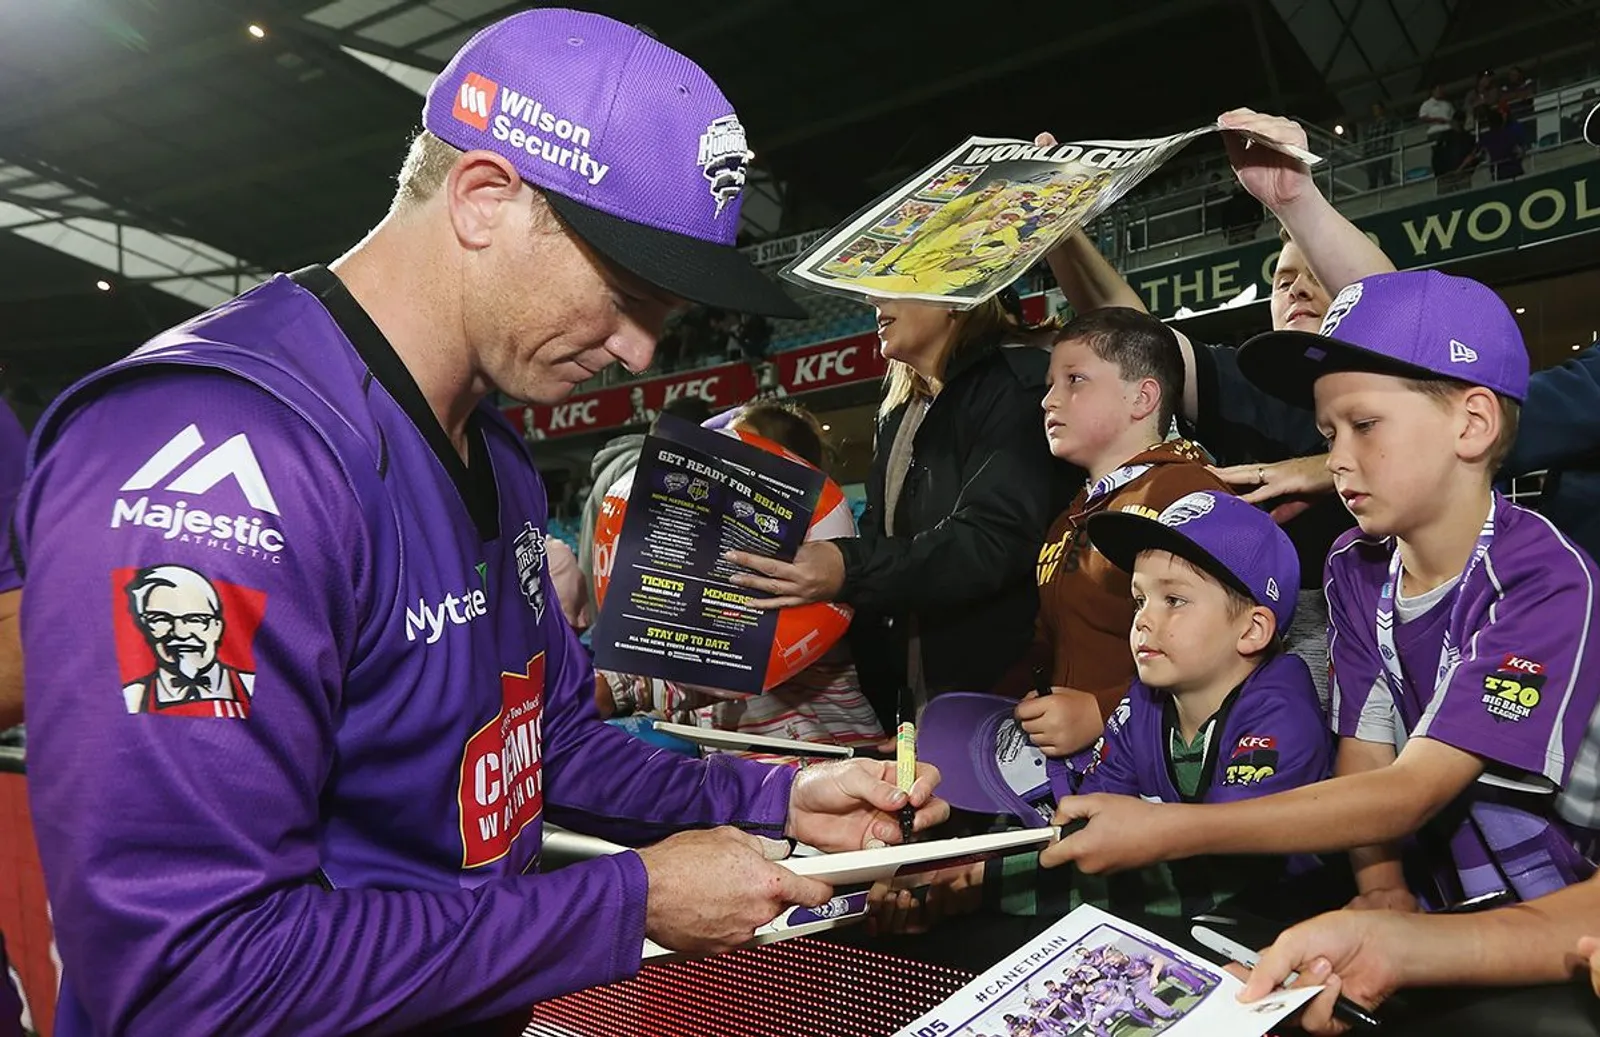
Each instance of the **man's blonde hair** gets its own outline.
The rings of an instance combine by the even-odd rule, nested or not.
[[[429,201],[443,189],[451,171],[464,152],[425,129],[413,138],[398,174],[396,192],[391,204],[391,213],[403,213],[414,209]],[[532,204],[535,211],[535,228],[540,231],[553,231],[563,226],[545,201],[542,191],[529,185],[532,189]]]
[[[452,168],[463,153],[424,128],[413,137],[397,177],[397,188],[391,207],[392,211],[404,211],[425,203],[442,189]]]

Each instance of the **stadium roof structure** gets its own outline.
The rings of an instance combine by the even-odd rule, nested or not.
[[[0,6],[0,271],[0,358],[10,375],[52,391],[67,379],[123,353],[153,332],[278,270],[335,257],[382,217],[406,143],[419,124],[420,90],[473,30],[528,4],[486,0],[53,0]],[[1411,97],[1432,79],[1458,80],[1500,55],[1542,54],[1594,36],[1599,0],[1545,0],[1509,8],[1498,0],[1146,0],[1132,4],[1044,4],[1023,0],[893,2],[843,5],[779,0],[592,0],[588,7],[642,25],[704,65],[736,104],[757,155],[744,230],[753,238],[800,231],[841,219],[934,154],[971,133],[1026,136],[1047,128],[1062,138],[1141,136],[1188,128],[1238,104],[1328,121],[1382,96]]]

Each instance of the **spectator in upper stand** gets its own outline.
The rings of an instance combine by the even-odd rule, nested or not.
[[[1585,139],[1585,130],[1586,118],[1595,107],[1595,102],[1600,96],[1600,91],[1592,88],[1585,91],[1582,101],[1576,105],[1563,106],[1560,123],[1561,123],[1560,142],[1565,143]]]
[[[1508,121],[1503,113],[1497,108],[1488,110],[1480,127],[1479,150],[1484,158],[1490,163],[1493,177],[1497,181],[1514,179],[1524,174],[1522,159],[1525,153],[1519,124]]]
[[[1433,148],[1432,166],[1436,177],[1451,170],[1441,171],[1440,150],[1442,137],[1450,130],[1456,110],[1452,103],[1445,97],[1445,87],[1441,84],[1435,84],[1429,97],[1422,102],[1417,115],[1418,121],[1427,126],[1428,138]]]
[[[765,318],[758,315],[746,315],[737,321],[734,334],[744,359],[752,363],[758,363],[765,358],[772,334],[771,325]]]
[[[1435,176],[1441,178],[1456,178],[1475,169],[1481,158],[1476,140],[1465,128],[1465,115],[1461,112],[1454,112],[1451,118],[1451,124],[1443,133],[1435,137],[1432,158]]]
[[[1493,70],[1486,70],[1480,74],[1476,85],[1465,97],[1463,107],[1471,119],[1475,129],[1480,135],[1485,131],[1488,112],[1500,108],[1502,97],[1502,91],[1498,78]]]
[[[1394,183],[1394,158],[1392,154],[1395,144],[1395,136],[1401,128],[1398,120],[1390,116],[1383,102],[1374,102],[1371,107],[1371,119],[1359,128],[1361,148],[1365,163],[1366,178],[1369,190]]]
[[[1519,122],[1533,115],[1533,100],[1536,90],[1535,80],[1516,65],[1509,67],[1505,78],[1502,99],[1508,119],[1515,122]]]
[[[662,372],[669,372],[678,368],[684,349],[684,329],[679,315],[669,319],[658,341],[655,356],[655,367]]]

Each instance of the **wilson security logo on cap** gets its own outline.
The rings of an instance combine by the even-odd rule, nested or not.
[[[499,88],[497,82],[471,71],[465,78],[457,92],[451,114],[455,119],[480,131],[486,131],[491,110]]]

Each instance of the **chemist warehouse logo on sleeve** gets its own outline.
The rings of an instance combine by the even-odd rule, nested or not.
[[[486,865],[504,857],[527,824],[537,819],[542,811],[542,715],[546,657],[542,653],[530,659],[522,674],[501,672],[502,705],[498,714],[469,738],[463,751],[458,788],[458,802],[464,869]]]
[[[190,424],[167,441],[119,487],[110,518],[110,528],[136,527],[158,532],[163,540],[280,564],[287,549],[279,518],[281,512],[246,434],[240,433],[211,446],[196,424]],[[244,506],[230,509],[225,502],[229,483]]]

